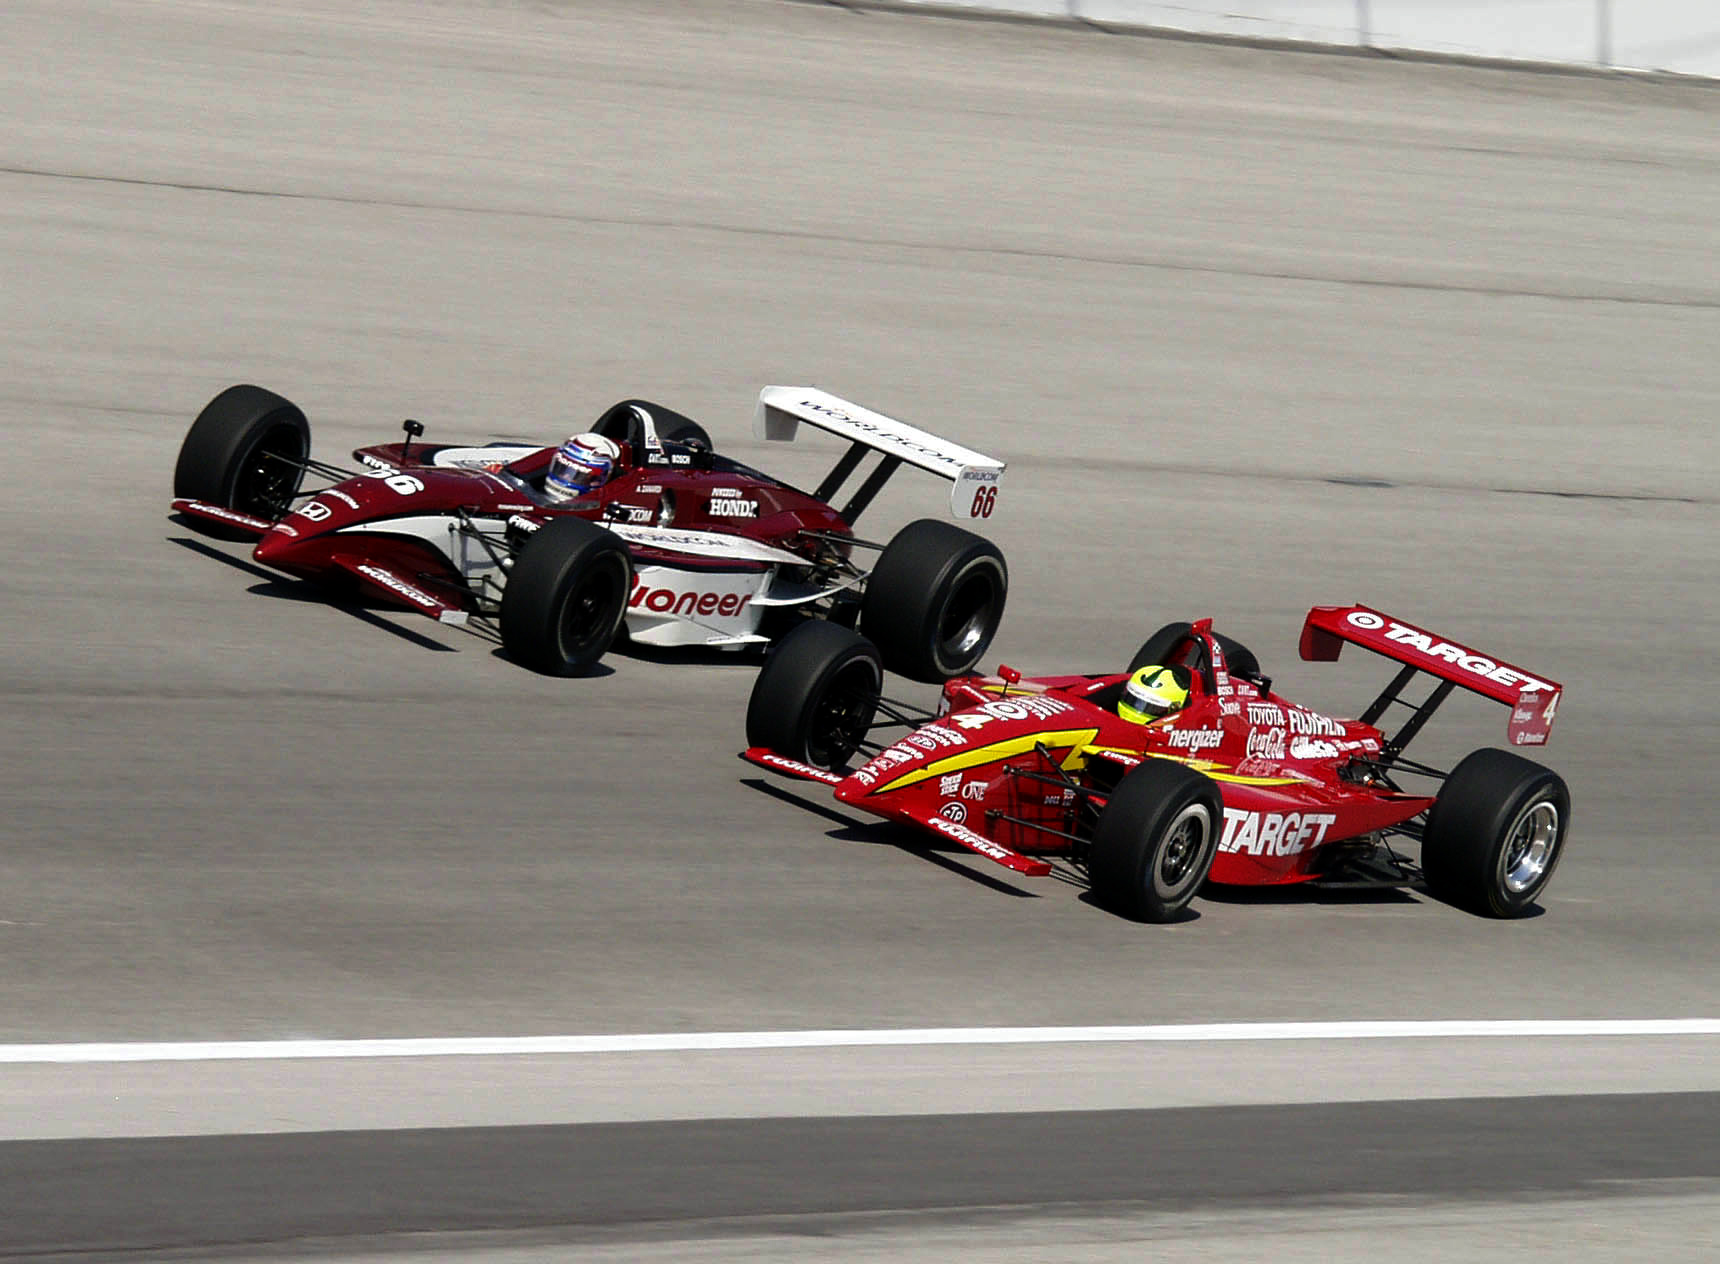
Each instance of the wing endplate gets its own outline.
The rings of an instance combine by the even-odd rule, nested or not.
[[[801,422],[951,481],[951,513],[958,518],[988,519],[994,511],[1006,463],[911,425],[813,387],[768,386],[761,390],[755,414],[755,434],[763,440],[792,441]]]
[[[273,524],[268,520],[221,506],[189,498],[180,498],[171,501],[171,508],[178,513],[232,527],[238,527],[260,536],[268,532]]]

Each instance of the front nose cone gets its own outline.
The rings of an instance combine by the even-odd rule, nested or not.
[[[257,562],[267,565],[279,566],[291,552],[297,542],[292,532],[292,528],[279,524],[267,532],[254,548],[253,557]]]

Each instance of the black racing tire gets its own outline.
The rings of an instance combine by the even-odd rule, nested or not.
[[[174,497],[198,500],[273,521],[289,513],[310,451],[310,428],[304,412],[288,400],[259,386],[240,384],[225,389],[204,407],[186,434],[179,453],[173,479]]]
[[[1001,551],[987,539],[948,523],[924,518],[904,526],[886,546],[867,581],[861,607],[860,629],[878,648],[888,669],[913,679],[934,684],[973,671],[1000,626],[1008,591],[1008,573]]]
[[[1127,670],[1131,675],[1144,666],[1164,664],[1165,658],[1192,630],[1192,624],[1187,622],[1173,622],[1163,626],[1146,640],[1131,658]]]
[[[1110,909],[1138,921],[1157,923],[1172,921],[1183,912],[1209,874],[1223,826],[1223,801],[1214,781],[1179,763],[1150,759],[1128,773],[1112,792],[1095,825],[1088,862],[1093,898]]]
[[[1251,679],[1260,676],[1258,660],[1251,650],[1226,634],[1215,632],[1214,636],[1224,653],[1229,674],[1240,679]]]
[[[677,416],[674,420],[666,422],[658,431],[658,437],[662,442],[691,443],[699,445],[710,451],[715,451],[710,436],[700,424],[690,419]]]
[[[1163,664],[1165,656],[1192,631],[1192,624],[1185,622],[1173,622],[1163,626],[1145,641],[1130,660],[1128,670],[1131,675],[1143,666]],[[1223,649],[1229,673],[1245,680],[1260,675],[1257,657],[1248,648],[1224,633],[1213,632],[1214,638]]]
[[[838,770],[847,764],[867,732],[882,692],[883,666],[880,652],[868,639],[845,627],[818,619],[799,624],[777,643],[755,680],[747,710],[746,731],[749,746],[763,747],[816,767]]]
[[[1449,774],[1427,818],[1423,833],[1422,868],[1430,892],[1447,902],[1483,916],[1512,919],[1526,914],[1546,887],[1562,854],[1571,814],[1569,789],[1563,779],[1551,770],[1506,750],[1480,749],[1467,756]]]
[[[545,524],[525,542],[514,562],[502,595],[499,623],[503,646],[511,658],[534,671],[553,676],[575,675],[597,663],[612,644],[625,615],[633,577],[631,553],[624,540],[595,523],[580,518],[558,517]]]

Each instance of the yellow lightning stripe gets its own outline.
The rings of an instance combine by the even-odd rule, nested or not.
[[[872,793],[880,794],[902,788],[936,776],[968,769],[986,763],[1033,751],[1036,745],[1043,745],[1049,749],[1068,747],[1074,748],[1061,766],[1066,767],[1077,759],[1081,748],[1098,735],[1096,727],[1026,735],[958,753],[908,772],[882,786]]]
[[[1089,751],[1100,754],[1112,752],[1138,757],[1157,758],[1180,763],[1204,774],[1216,781],[1242,785],[1273,786],[1302,784],[1302,780],[1294,777],[1254,777],[1222,772],[1226,765],[1201,758],[1143,751],[1128,751],[1118,747],[1092,746]]]
[[[1303,785],[1302,779],[1290,777],[1252,777],[1208,771],[1205,775],[1216,781],[1229,783],[1260,786]]]

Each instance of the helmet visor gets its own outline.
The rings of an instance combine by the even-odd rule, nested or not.
[[[1162,692],[1150,688],[1138,681],[1131,680],[1125,688],[1123,703],[1133,711],[1151,718],[1161,718],[1176,709],[1176,704]]]
[[[570,496],[585,495],[606,483],[614,463],[607,457],[572,444],[565,444],[557,451],[546,476],[546,482],[552,488]]]

